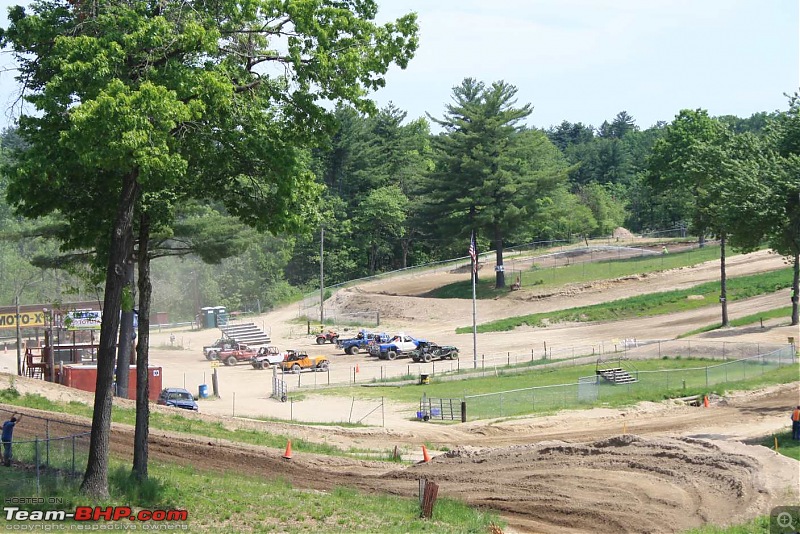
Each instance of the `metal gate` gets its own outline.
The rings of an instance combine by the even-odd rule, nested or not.
[[[578,381],[578,402],[595,402],[598,398],[598,376],[592,376],[588,377],[580,377]]]
[[[278,376],[277,369],[273,366],[272,388],[272,392],[271,397],[276,399],[282,402],[286,402],[288,397],[288,388],[285,381],[282,378],[283,374],[279,375]]]
[[[416,417],[426,421],[431,419],[450,420],[461,420],[461,399],[435,398],[428,398],[424,394],[420,401],[419,410]]]

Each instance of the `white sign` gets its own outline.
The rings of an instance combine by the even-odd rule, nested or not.
[[[69,331],[80,330],[101,330],[102,312],[94,310],[75,310],[77,311],[67,312],[64,316],[64,324]]]

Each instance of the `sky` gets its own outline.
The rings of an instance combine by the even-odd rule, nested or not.
[[[565,120],[598,127],[604,120],[610,121],[624,109],[643,130],[660,121],[670,121],[682,109],[707,109],[711,115],[749,116],[760,111],[786,110],[788,97],[800,88],[800,0],[378,0],[381,23],[412,11],[418,14],[421,45],[405,71],[394,66],[387,75],[387,86],[373,95],[381,108],[391,102],[412,120],[429,114],[440,119],[452,97],[452,89],[468,76],[489,84],[500,79],[517,87],[518,105],[531,104],[534,108],[527,125],[546,129]],[[18,93],[8,51],[0,55],[0,126],[6,128],[14,117],[10,107]],[[0,25],[6,27],[7,6],[28,3],[24,0],[0,0]]]

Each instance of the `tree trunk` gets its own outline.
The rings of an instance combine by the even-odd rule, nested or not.
[[[129,370],[131,359],[131,350],[133,335],[133,302],[134,266],[132,261],[133,241],[132,235],[128,238],[130,245],[125,264],[125,286],[123,290],[122,311],[119,333],[119,344],[116,371],[116,397],[128,398],[129,380]]]
[[[116,344],[120,318],[121,300],[125,274],[125,261],[127,257],[135,200],[138,192],[137,171],[124,176],[115,220],[111,236],[105,286],[103,310],[97,362],[97,379],[87,468],[80,488],[84,494],[97,499],[104,499],[108,497],[108,470],[109,438],[111,418],[113,376],[116,352]]]
[[[404,270],[407,266],[407,259],[411,241],[410,239],[401,239],[402,257],[402,267]]]
[[[728,327],[729,325],[728,309],[727,304],[727,289],[726,266],[726,234],[723,232],[720,236],[720,267],[721,275],[720,280],[721,286],[720,299],[722,316],[721,325],[723,327]]]
[[[148,476],[148,451],[149,419],[149,325],[150,307],[152,291],[149,250],[150,227],[149,214],[143,213],[140,218],[138,263],[139,277],[138,285],[139,291],[139,318],[138,325],[137,366],[136,417],[134,443],[133,474],[139,480],[145,480]]]
[[[503,260],[503,246],[502,237],[499,228],[495,228],[496,266],[496,289],[501,289],[505,287],[505,278]]]
[[[794,326],[800,324],[800,320],[798,306],[798,301],[800,298],[800,293],[798,293],[800,282],[800,252],[795,252],[794,257],[793,282],[792,285],[792,314],[791,325]]]

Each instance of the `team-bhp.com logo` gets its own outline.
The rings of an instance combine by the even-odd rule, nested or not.
[[[73,513],[62,510],[24,510],[14,506],[4,506],[4,516],[6,521],[24,522],[29,521],[64,521],[85,522],[108,521],[155,522],[159,523],[166,522],[186,521],[189,513],[185,510],[134,510],[129,506],[111,507],[100,507],[78,506]]]

